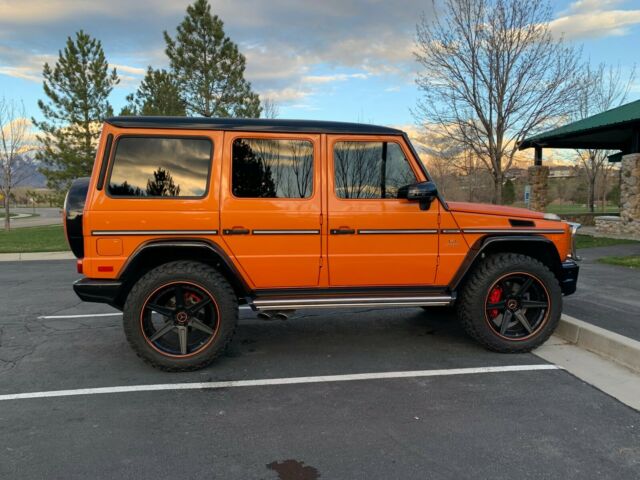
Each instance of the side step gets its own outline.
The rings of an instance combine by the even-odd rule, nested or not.
[[[335,308],[372,307],[408,307],[431,306],[447,306],[454,302],[455,296],[448,294],[429,295],[393,296],[355,295],[348,296],[342,295],[330,296],[326,295],[318,296],[305,296],[285,297],[281,296],[263,297],[262,296],[248,300],[249,305],[256,311],[287,310],[317,308]]]

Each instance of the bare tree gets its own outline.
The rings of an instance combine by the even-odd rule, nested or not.
[[[547,0],[444,0],[444,12],[430,21],[424,16],[417,27],[416,58],[425,71],[416,78],[423,97],[414,113],[419,122],[438,125],[446,134],[480,158],[492,176],[494,184],[493,202],[501,203],[504,174],[511,166],[519,141],[572,113],[577,102],[581,85],[579,78],[579,51],[552,37],[549,28],[552,10]]]
[[[33,169],[29,168],[34,161],[27,155],[32,148],[28,143],[28,135],[29,125],[23,103],[12,100],[8,100],[3,97],[0,101],[0,191],[4,198],[4,211],[5,215],[4,226],[5,230],[10,230],[10,199],[13,188],[20,184],[33,174]]]
[[[579,100],[579,107],[574,116],[574,120],[580,120],[621,105],[626,102],[630,88],[635,79],[635,65],[627,76],[621,66],[607,66],[602,63],[595,67],[587,66],[583,78],[584,87]],[[602,173],[603,188],[605,192],[609,172],[606,167],[607,157],[612,153],[607,150],[578,150],[578,161],[584,169],[587,181],[587,205],[592,213],[595,209],[596,183],[598,176]]]
[[[428,170],[438,186],[438,190],[445,195],[448,189],[450,180],[455,176],[459,159],[463,152],[463,147],[450,137],[441,135],[430,130],[426,130],[416,139],[421,150],[427,154],[427,158],[426,162]]]
[[[279,105],[271,98],[267,97],[262,102],[262,117],[268,119],[274,119],[279,117],[280,111]]]

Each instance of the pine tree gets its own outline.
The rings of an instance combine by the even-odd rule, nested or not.
[[[176,81],[172,74],[163,69],[157,70],[148,67],[147,72],[136,93],[127,96],[128,103],[122,110],[120,114],[125,115],[168,116],[182,116],[186,115],[185,107],[183,102],[180,97],[179,89]]]
[[[503,193],[502,191],[503,199],[503,203],[507,205],[513,204],[515,200],[515,185],[511,179],[507,179],[503,187]]]
[[[35,157],[46,165],[40,169],[47,178],[49,187],[58,190],[65,190],[73,179],[89,175],[92,169],[97,142],[100,134],[100,124],[104,118],[113,114],[108,98],[113,88],[119,81],[116,70],[110,70],[100,41],[91,37],[82,31],[76,33],[75,40],[68,36],[64,50],[59,52],[59,57],[53,68],[46,62],[43,69],[43,88],[48,101],[39,100],[38,105],[45,119],[41,121],[31,120],[43,133],[37,136],[43,147]]]
[[[174,40],[165,30],[164,35],[167,46],[166,53],[170,61],[171,70],[178,83],[181,95],[188,113],[208,117],[260,117],[261,109],[259,96],[251,90],[251,85],[244,77],[246,59],[239,51],[237,45],[224,33],[222,20],[216,15],[212,15],[210,6],[207,0],[197,0],[187,8],[187,15],[179,26]]]

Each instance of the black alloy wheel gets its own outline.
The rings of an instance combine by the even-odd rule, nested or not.
[[[518,272],[508,274],[497,280],[489,290],[485,304],[485,313],[487,321],[497,334],[509,340],[524,340],[536,334],[546,321],[550,307],[549,295],[542,281],[530,273]]]
[[[162,286],[150,294],[141,313],[141,328],[146,340],[154,348],[164,355],[185,357],[196,354],[205,348],[213,339],[217,332],[219,315],[215,301],[211,294],[202,287],[193,283],[181,282],[174,282]]]

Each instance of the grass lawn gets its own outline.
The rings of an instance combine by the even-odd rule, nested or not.
[[[555,205],[547,205],[546,210],[547,212],[559,214],[575,214],[590,213],[587,207],[583,205],[561,205],[563,204]],[[615,206],[607,206],[603,211],[600,206],[596,206],[594,213],[619,213],[619,207]]]
[[[50,252],[51,251],[65,251],[69,250],[64,233],[62,225],[56,225],[54,226],[32,227],[12,229],[11,231],[7,232],[0,230],[0,253]]]
[[[577,249],[581,249],[597,247],[609,246],[623,244],[627,244],[638,243],[633,240],[618,239],[602,237],[595,237],[588,235],[576,235],[576,245]]]
[[[632,255],[630,256],[622,256],[624,257],[615,256],[605,257],[598,259],[598,262],[601,263],[612,265],[622,266],[630,268],[636,269],[640,268],[640,255]]]

